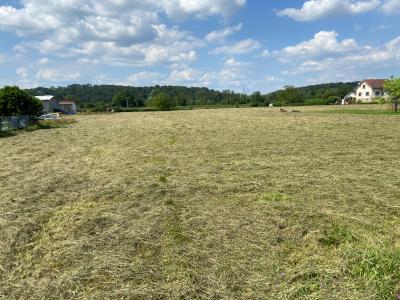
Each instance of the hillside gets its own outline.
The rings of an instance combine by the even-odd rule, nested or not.
[[[28,90],[32,95],[43,95],[50,94],[60,98],[70,98],[75,100],[80,108],[102,108],[113,105],[113,97],[122,91],[127,91],[130,98],[129,105],[137,107],[144,106],[146,102],[154,93],[161,92],[165,92],[171,96],[177,106],[200,105],[233,105],[237,104],[257,106],[265,106],[271,103],[278,105],[297,104],[307,104],[307,101],[313,100],[318,102],[309,104],[326,104],[333,103],[338,99],[340,99],[353,90],[356,86],[358,82],[343,83],[333,83],[314,85],[297,88],[288,87],[285,89],[264,95],[258,92],[248,95],[239,94],[229,90],[219,91],[206,88],[193,87],[173,86],[132,87],[113,85],[82,85],[76,84],[65,87],[59,87],[45,88],[41,87]]]

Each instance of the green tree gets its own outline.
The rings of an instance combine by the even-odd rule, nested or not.
[[[149,99],[148,105],[151,107],[158,108],[159,110],[166,111],[170,110],[173,106],[173,102],[171,97],[168,94],[164,92],[161,92],[151,97],[153,98]]]
[[[264,98],[261,93],[262,92],[257,91],[253,93],[252,93],[250,97],[250,106],[256,107],[264,104]]]
[[[36,116],[40,114],[43,109],[42,102],[28,93],[15,86],[7,86],[0,90],[0,115],[6,116],[17,115],[25,115]]]
[[[113,97],[112,102],[112,106],[117,107],[127,107],[137,106],[136,100],[135,97],[132,92],[128,89],[124,89],[120,91]]]
[[[400,78],[392,78],[392,79],[385,82],[384,86],[385,92],[386,90],[389,95],[389,102],[392,103],[393,110],[396,112],[398,112],[398,107],[400,100]]]
[[[303,93],[298,89],[292,86],[286,86],[285,88],[277,93],[277,100],[283,105],[295,104],[299,104],[304,103],[305,99],[305,97]]]

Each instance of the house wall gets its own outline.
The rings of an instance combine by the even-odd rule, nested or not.
[[[74,103],[72,104],[59,104],[59,109],[68,114],[75,114],[77,109],[76,108],[76,104]]]
[[[55,111],[53,109],[53,101],[51,100],[44,100],[46,101],[42,101],[43,109],[44,112],[51,112]]]
[[[358,101],[367,102],[365,103],[371,102],[377,97],[387,96],[384,93],[383,89],[374,89],[370,87],[367,83],[364,82],[357,88],[356,93],[356,100]]]

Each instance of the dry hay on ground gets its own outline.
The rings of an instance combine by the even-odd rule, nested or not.
[[[400,288],[400,208],[399,139],[400,119],[396,116],[376,115],[320,114],[301,108],[301,113],[283,114],[277,109],[233,109],[115,114],[78,117],[78,122],[67,127],[23,133],[0,139],[0,298],[116,298],[197,299],[391,299]]]

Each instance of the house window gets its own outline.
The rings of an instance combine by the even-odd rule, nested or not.
[[[360,98],[362,95],[362,93],[360,91],[358,95]]]
[[[367,88],[366,87],[365,83],[363,86],[363,89]]]
[[[366,96],[370,96],[370,93],[368,92],[366,92]]]
[[[375,96],[380,96],[380,92],[378,91],[377,90],[375,94],[377,95]]]

